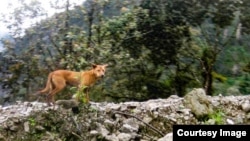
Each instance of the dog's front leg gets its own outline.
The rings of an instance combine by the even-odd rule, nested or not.
[[[89,87],[85,88],[85,95],[86,103],[89,103]]]

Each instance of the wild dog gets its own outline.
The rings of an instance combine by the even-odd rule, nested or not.
[[[106,68],[108,66],[107,64],[103,65],[99,65],[93,64],[92,67],[92,69],[86,71],[78,72],[67,70],[57,70],[50,73],[49,73],[47,81],[46,86],[43,90],[37,92],[41,94],[46,94],[47,92],[47,103],[49,107],[52,104],[50,103],[55,104],[55,100],[54,99],[55,95],[61,91],[65,88],[67,84],[72,85],[78,87],[85,87],[86,97],[86,101],[88,104],[89,100],[89,87],[90,87],[95,84],[96,81],[103,77],[104,77]]]

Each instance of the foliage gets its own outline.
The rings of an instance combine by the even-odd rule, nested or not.
[[[243,71],[248,72],[250,72],[250,63],[249,61],[247,65],[243,67]]]
[[[212,72],[212,76],[214,79],[219,81],[220,82],[226,82],[227,80],[228,79],[224,76],[215,72]]]
[[[30,117],[28,120],[31,126],[35,126],[36,124],[36,122],[34,118]]]
[[[155,98],[165,98],[172,94],[185,95],[186,91],[193,87],[205,87],[208,95],[213,95],[219,89],[214,90],[214,84],[223,85],[229,85],[221,88],[227,88],[231,85],[240,85],[235,83],[229,84],[229,81],[238,76],[243,75],[242,70],[239,68],[247,65],[250,56],[246,53],[249,52],[247,41],[249,37],[246,27],[248,26],[247,22],[250,18],[246,6],[246,0],[212,0],[199,1],[171,0],[167,1],[157,0],[126,1],[118,0],[103,1],[99,0],[88,0],[80,6],[70,9],[70,0],[61,2],[65,11],[54,15],[43,20],[32,27],[25,29],[24,35],[15,29],[21,29],[24,15],[33,19],[43,15],[44,11],[39,11],[39,3],[35,3],[34,6],[25,3],[17,9],[20,13],[14,17],[16,23],[10,23],[12,34],[12,38],[3,40],[5,48],[0,62],[2,71],[5,77],[0,80],[7,87],[11,89],[14,95],[25,95],[26,99],[28,95],[44,85],[47,75],[50,71],[58,69],[67,69],[78,71],[87,69],[91,63],[109,63],[106,77],[102,80],[90,91],[92,99],[96,101],[117,101],[136,100],[140,101]],[[232,73],[232,66],[239,66],[238,70]],[[22,87],[26,89],[26,92],[21,92]],[[241,89],[246,84],[240,84]],[[243,83],[249,82],[245,78]],[[243,28],[240,30],[241,23]],[[72,94],[71,90],[67,90]]]
[[[241,31],[244,33],[249,34],[250,32],[249,28],[250,26],[250,14],[249,10],[248,10],[245,8],[250,6],[250,5],[249,1],[248,3],[247,0],[243,0],[242,4],[241,2],[242,5],[240,11],[241,11],[240,18],[243,30]]]
[[[75,96],[78,101],[82,103],[86,103],[86,99],[87,101],[86,96],[85,89],[88,87],[85,86],[83,86],[78,88],[76,87],[71,87],[70,89],[71,93],[72,91],[74,95],[75,92]]]
[[[10,29],[10,32],[13,37],[19,37],[24,35],[25,33],[24,28],[28,25],[24,25],[29,19],[33,19],[32,23],[31,20],[28,24],[32,25],[37,24],[34,22],[38,21],[38,19],[44,16],[45,16],[45,11],[41,6],[41,2],[37,1],[39,0],[26,1],[22,0],[19,0],[15,2],[15,8],[12,9],[11,6],[14,6],[9,3],[10,7],[8,10],[10,10],[9,12],[13,14],[9,16],[7,15],[9,14],[4,14],[0,16],[4,17],[0,20],[3,22],[8,23],[7,28]]]
[[[239,89],[241,93],[246,94],[250,94],[250,74],[244,74],[242,79],[240,83],[239,84]]]
[[[209,122],[209,120],[213,120],[215,123],[213,124],[220,125],[225,123],[225,114],[222,110],[218,110],[214,112],[213,113],[208,115],[208,120],[206,120],[206,122]]]

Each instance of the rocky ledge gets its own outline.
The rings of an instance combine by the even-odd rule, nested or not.
[[[64,140],[71,141],[83,140],[90,141],[150,141],[165,141],[172,140],[172,125],[177,124],[250,124],[250,96],[206,96],[203,89],[194,89],[183,98],[173,95],[166,99],[156,99],[143,102],[105,103],[99,103],[91,102],[89,105],[79,104],[72,100],[64,100],[58,101],[56,107],[47,107],[45,103],[37,102],[18,102],[14,105],[4,107],[0,107],[0,141],[34,140],[47,141],[60,141]]]

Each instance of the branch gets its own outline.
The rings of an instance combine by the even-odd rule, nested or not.
[[[238,27],[237,25],[240,23],[238,21],[234,29],[233,28],[233,33],[232,31],[231,35],[229,35],[225,42],[220,45],[223,47],[224,47],[230,42],[232,38],[234,38],[235,35],[237,31]]]
[[[162,137],[165,136],[164,134],[157,129],[151,125],[145,122],[141,119],[131,114],[125,113],[118,111],[113,111],[113,113],[118,114],[119,114],[132,117],[140,121],[145,124],[145,125],[149,127],[154,131],[162,136]]]
[[[61,51],[59,46],[56,44],[51,35],[49,35],[49,38],[52,44],[53,45],[54,45],[56,49],[62,57],[63,54],[62,51]]]
[[[75,119],[71,116],[72,117],[70,117],[74,124],[75,124],[76,128],[80,134],[81,132],[81,130]],[[72,131],[72,133],[73,133],[73,132]],[[78,134],[78,136],[79,136],[79,135]]]
[[[74,132],[70,132],[81,140],[83,140],[83,138],[79,135]]]
[[[125,37],[123,41],[126,40],[137,37],[136,35],[132,35],[134,36]],[[152,30],[149,31],[144,33],[139,34],[141,35],[139,36],[143,36],[152,32],[154,31]]]

